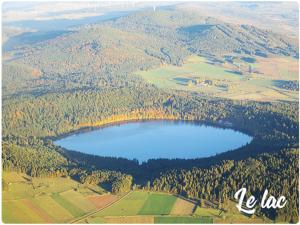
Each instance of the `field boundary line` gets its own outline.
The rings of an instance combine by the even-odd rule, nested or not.
[[[131,191],[130,191],[124,195],[120,198],[113,202],[111,202],[111,203],[107,205],[102,208],[96,210],[86,214],[78,218],[74,219],[73,219],[68,223],[72,224],[75,223],[84,219],[101,211],[109,207],[118,202],[127,196],[131,193],[133,192]]]

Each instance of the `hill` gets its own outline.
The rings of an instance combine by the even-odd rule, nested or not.
[[[6,53],[14,56],[4,62],[5,73],[3,77],[4,83],[4,96],[14,94],[27,93],[34,94],[52,91],[95,88],[114,87],[133,85],[142,81],[130,74],[138,70],[147,70],[163,64],[182,65],[186,57],[192,54],[198,54],[211,57],[217,60],[224,60],[225,55],[234,53],[242,55],[249,55],[254,57],[257,55],[266,57],[270,55],[298,57],[298,49],[296,41],[278,34],[247,25],[238,25],[225,23],[209,17],[203,17],[196,13],[177,10],[160,9],[155,11],[147,11],[137,12],[114,20],[92,25],[87,25],[76,31],[65,33],[57,37],[37,43],[27,45]],[[33,71],[39,71],[21,82],[17,79],[12,79],[10,74],[22,67],[26,67]],[[15,89],[11,88],[13,81]],[[26,88],[21,85],[26,82]]]
[[[26,44],[10,49],[3,54],[2,143],[4,210],[4,222],[67,222],[84,217],[89,222],[191,222],[213,222],[224,221],[228,222],[255,221],[273,221],[296,222],[299,217],[298,183],[299,113],[298,43],[295,37],[286,37],[278,33],[247,24],[236,24],[179,7],[160,7],[156,10],[145,10],[134,12],[122,17],[76,28],[71,31],[48,37],[31,34],[26,36]],[[135,160],[89,155],[54,146],[53,140],[70,134],[129,121],[155,119],[193,120],[206,125],[238,130],[252,137],[252,142],[240,148],[207,158],[186,159],[154,159],[140,164]],[[270,188],[272,194],[289,196],[288,206],[283,210],[260,211],[256,220],[232,211],[233,192],[244,185],[256,196],[261,196],[264,188]],[[197,204],[208,202],[215,207],[202,207],[194,212],[185,213],[176,203],[178,194]],[[102,207],[101,200],[108,204],[134,189],[134,192],[110,207],[89,217],[91,213]],[[128,208],[128,202],[134,202],[135,208]],[[101,196],[105,192],[111,192],[108,197]],[[184,205],[191,207],[187,202],[180,202]],[[48,207],[58,208],[52,212]]]

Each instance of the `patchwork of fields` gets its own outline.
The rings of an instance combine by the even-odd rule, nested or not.
[[[253,218],[239,213],[235,206],[236,203],[230,201],[228,209],[226,212],[218,209],[208,208],[203,208],[192,202],[169,194],[163,193],[140,191],[134,191],[110,206],[94,214],[77,221],[77,223],[159,223],[189,223],[193,224],[210,223],[239,223],[239,221],[243,221],[245,223],[257,223],[270,222],[258,217]]]
[[[81,223],[205,223],[213,223],[213,217],[203,217],[198,215],[194,215],[194,211],[196,208],[195,204],[187,201],[175,196],[163,193],[140,191],[136,191],[131,193],[109,207],[84,219],[76,222]]]
[[[57,223],[68,222],[76,218],[95,210],[100,209],[117,200],[119,197],[109,194],[103,194],[103,190],[95,186],[87,187],[71,179],[65,178],[32,178],[24,174],[20,174],[12,172],[8,173],[3,173],[3,179],[8,185],[7,190],[3,190],[3,221],[7,223]]]
[[[233,201],[226,212],[218,209],[200,207],[192,201],[172,195],[164,193],[141,191],[134,191],[122,196],[118,196],[107,193],[97,186],[85,186],[69,178],[33,178],[23,174],[12,172],[3,172],[3,178],[6,185],[3,191],[3,221],[7,223],[212,223],[231,222],[233,223],[242,221],[246,223],[259,222],[266,222],[259,218],[250,218],[238,212]]]
[[[192,92],[199,92],[210,96],[234,99],[244,99],[260,101],[278,101],[282,100],[291,101],[297,101],[299,91],[286,89],[275,84],[279,82],[293,82],[298,83],[298,60],[290,57],[283,57],[269,58],[257,57],[251,62],[246,62],[240,59],[232,60],[230,63],[225,60],[224,62],[215,62],[214,60],[196,56],[190,56],[181,67],[169,65],[146,71],[135,72],[147,81],[163,89],[191,91]]]

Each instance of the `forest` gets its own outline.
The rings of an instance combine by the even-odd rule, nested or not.
[[[299,131],[299,102],[277,101],[259,101],[235,100],[209,96],[194,92],[161,89],[137,76],[134,72],[147,70],[166,65],[182,65],[187,57],[193,54],[209,57],[222,63],[228,54],[236,53],[239,57],[274,56],[286,56],[298,59],[298,46],[294,39],[249,25],[240,25],[225,23],[216,19],[181,10],[176,11],[164,9],[154,13],[150,10],[130,14],[126,16],[96,24],[88,25],[46,41],[13,49],[9,53],[8,60],[3,61],[2,114],[2,166],[5,171],[15,171],[25,173],[33,177],[69,177],[85,184],[108,184],[110,191],[115,194],[125,193],[134,188],[143,190],[160,191],[176,194],[199,201],[203,199],[209,200],[225,210],[228,200],[233,198],[234,192],[242,187],[247,187],[254,196],[259,197],[267,187],[274,196],[285,195],[289,200],[287,206],[282,210],[261,210],[258,214],[274,220],[296,223],[299,219],[299,182],[298,178],[299,170]],[[253,137],[251,143],[236,149],[206,158],[186,159],[152,159],[140,164],[136,160],[90,155],[54,146],[53,141],[76,132],[82,132],[113,124],[139,120],[157,120],[155,119],[186,120],[217,127],[227,127],[222,121],[229,122],[234,130],[240,131]],[[284,89],[299,91],[299,83],[294,81],[287,82],[279,81],[274,85]]]

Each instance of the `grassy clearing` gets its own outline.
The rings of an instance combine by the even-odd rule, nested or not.
[[[75,217],[77,217],[81,216],[85,214],[84,211],[83,211],[75,205],[70,202],[61,196],[60,194],[56,193],[51,196],[57,203],[63,207],[68,211]]]
[[[2,176],[4,182],[7,183],[8,188],[7,190],[3,190],[3,199],[4,201],[11,200],[15,200],[24,198],[28,197],[32,197],[36,194],[32,187],[31,182],[31,178],[28,176],[22,173],[10,172],[3,172],[3,178]]]
[[[7,181],[5,182],[13,183],[22,182],[26,182],[30,180],[31,180],[31,178],[25,174],[21,173],[13,172],[3,172],[2,176],[3,180]]]
[[[59,177],[57,178],[32,178],[32,184],[36,191],[36,192],[53,193],[57,193],[66,191],[72,189],[78,188],[80,185],[79,183],[71,179]]]
[[[214,217],[214,223],[269,223],[272,221],[268,220],[265,221],[261,218],[259,218],[255,216],[250,217],[249,215],[244,214],[240,213],[236,207],[236,203],[232,201],[229,201],[226,206],[226,212],[224,212],[219,216]],[[200,210],[200,211],[201,212],[203,209]]]
[[[183,66],[179,67],[175,66],[166,66],[152,70],[146,71],[137,72],[137,74],[141,76],[148,81],[162,88],[166,88],[184,90],[193,91],[197,91],[202,90],[198,87],[188,86],[188,82],[194,78],[207,77],[219,79],[225,77],[230,80],[235,81],[240,80],[240,76],[236,75],[226,68],[209,64],[207,63],[205,58],[196,56],[191,56],[186,62]]]
[[[223,212],[217,209],[209,208],[202,208],[198,206],[195,211],[194,214],[194,215],[201,216],[219,217],[222,213]]]
[[[26,198],[31,197],[31,198],[48,194],[49,193],[56,193],[76,188],[81,184],[71,179],[65,178],[32,178],[22,173],[8,172],[3,172],[3,179],[8,185],[8,190],[4,191],[3,198],[5,200],[13,200]]]
[[[9,185],[9,190],[7,191],[3,191],[3,200],[16,200],[35,196],[35,192],[29,184],[25,183],[15,183]]]
[[[183,66],[178,67],[170,65],[161,67],[147,71],[141,71],[135,72],[147,81],[163,89],[171,89],[198,92],[212,96],[221,97],[240,100],[244,99],[262,101],[276,101],[281,100],[294,101],[298,101],[298,91],[285,90],[275,87],[273,81],[276,80],[299,80],[298,75],[298,61],[289,57],[266,58],[258,57],[256,63],[247,63],[238,61],[233,64],[227,62],[221,64],[214,63],[202,57],[196,56],[191,56],[186,61]],[[208,84],[203,81],[208,80],[212,82]],[[251,71],[249,74],[249,66],[251,66]]]
[[[210,217],[197,217],[179,216],[160,216],[154,218],[154,223],[159,224],[170,224],[168,223],[175,224],[183,223],[190,224],[208,224],[213,223],[213,219]]]
[[[175,202],[177,199],[175,196],[171,195],[155,193],[151,193],[147,200],[139,212],[139,215],[166,215],[170,214],[171,211]]]
[[[255,69],[256,68],[266,76],[267,76],[273,79],[286,80],[299,80],[298,76],[299,70],[298,63],[299,63],[297,59],[290,57],[280,57],[266,58],[260,57],[254,65]]]

